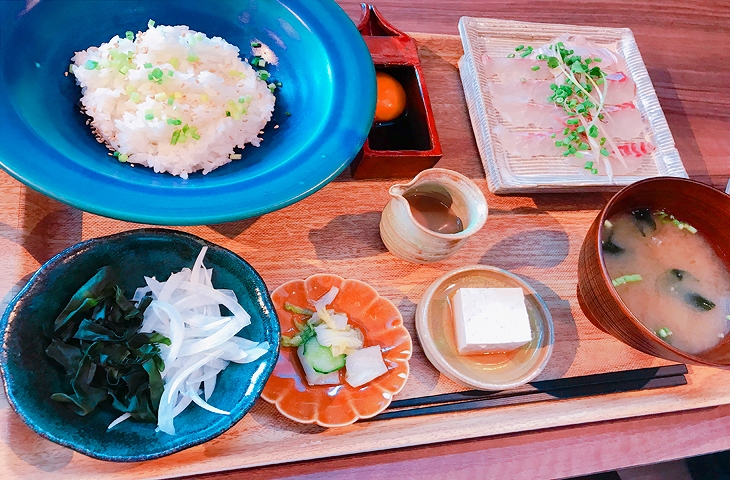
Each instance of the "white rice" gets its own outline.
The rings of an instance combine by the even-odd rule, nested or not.
[[[145,32],[138,33],[134,41],[116,36],[99,47],[91,47],[74,55],[71,70],[82,89],[82,104],[100,141],[106,142],[120,160],[151,167],[156,172],[165,172],[187,178],[190,173],[200,170],[205,174],[229,162],[236,146],[243,148],[246,142],[258,147],[262,140],[258,135],[270,119],[274,108],[275,98],[269,86],[251,66],[238,57],[239,49],[219,37],[209,38],[184,26],[153,26]]]

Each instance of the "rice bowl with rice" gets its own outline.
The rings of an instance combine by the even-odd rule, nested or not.
[[[258,136],[271,117],[275,106],[274,85],[266,82],[269,77],[266,71],[258,72],[239,57],[239,48],[218,37],[210,38],[185,26],[156,26],[150,20],[147,31],[134,34],[128,31],[124,37],[115,36],[107,43],[75,53],[70,69],[82,89],[81,104],[99,141],[106,143],[119,161],[147,166],[159,173],[165,172],[185,178],[197,170],[205,174],[240,157],[234,150],[248,144],[258,147],[262,139]]]

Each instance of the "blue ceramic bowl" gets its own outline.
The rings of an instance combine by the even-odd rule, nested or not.
[[[26,10],[26,0],[1,0],[0,11],[0,166],[21,182],[57,200],[100,215],[149,224],[186,225],[218,223],[256,216],[287,206],[317,191],[340,173],[356,155],[365,140],[373,120],[376,96],[375,69],[364,41],[347,15],[331,0],[88,0],[41,1]],[[167,174],[155,174],[150,168],[122,164],[109,156],[106,147],[97,143],[78,107],[81,92],[72,75],[64,76],[74,53],[130,31],[145,30],[149,19],[154,19],[158,25],[188,25],[191,29],[222,38],[241,48],[241,56],[251,57],[250,41],[257,39],[268,45],[279,58],[279,65],[265,68],[284,85],[278,91],[275,112],[264,133],[262,147],[245,147],[242,158],[205,175],[196,172],[187,180]]]
[[[10,303],[1,320],[0,370],[4,378],[6,393],[12,407],[33,430],[50,440],[95,458],[114,461],[139,461],[161,457],[207,441],[227,431],[246,414],[260,394],[278,358],[279,323],[264,281],[250,265],[234,253],[189,234],[165,229],[141,229],[79,243],[59,254],[44,264]],[[192,265],[203,245],[209,246],[205,266],[214,269],[213,281],[216,288],[226,288],[235,291],[240,303],[251,316],[251,324],[243,329],[240,334],[255,341],[268,341],[273,348],[256,362],[245,364],[230,364],[220,375],[210,404],[231,412],[231,416],[217,415],[192,405],[175,419],[176,435],[155,432],[156,425],[127,421],[107,432],[107,425],[119,415],[116,411],[98,409],[84,417],[76,415],[66,405],[50,400],[51,394],[69,389],[63,380],[63,371],[44,351],[50,342],[43,333],[44,327],[58,315],[75,291],[105,265],[112,265],[119,275],[120,286],[128,297],[144,282],[143,275],[166,279],[173,272]]]

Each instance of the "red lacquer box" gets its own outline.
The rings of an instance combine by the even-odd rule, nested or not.
[[[415,42],[412,38],[392,26],[382,17],[374,6],[363,3],[361,17],[358,27],[371,54],[376,70],[390,74],[403,86],[406,94],[406,107],[404,113],[391,122],[374,122],[364,146],[351,165],[353,179],[411,177],[425,169],[433,167],[442,155],[431,107]]]

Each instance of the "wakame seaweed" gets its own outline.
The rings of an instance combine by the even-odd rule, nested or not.
[[[642,235],[644,237],[649,233],[656,231],[656,223],[649,208],[641,208],[632,211],[631,213],[632,215],[634,224]]]
[[[170,340],[159,333],[138,333],[144,318],[144,312],[152,300],[149,296],[144,297],[137,305],[126,298],[116,283],[116,277],[111,268],[106,266],[80,288],[55,320],[50,344],[46,349],[47,355],[63,367],[69,386],[66,392],[53,393],[52,400],[66,403],[79,415],[86,415],[103,403],[140,421],[155,423],[163,386],[160,372],[165,368],[160,354],[159,343],[170,344]]]

